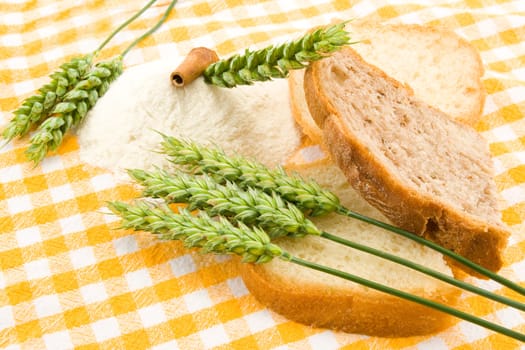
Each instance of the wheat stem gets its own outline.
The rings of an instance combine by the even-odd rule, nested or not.
[[[140,42],[154,33],[166,20],[177,2],[177,0],[172,0],[160,20],[150,29],[135,40],[123,51],[121,55],[124,56]]]
[[[357,283],[373,289],[417,303],[443,312],[456,317],[507,336],[520,341],[525,341],[525,334],[513,330],[472,315],[443,304],[412,294],[375,282],[366,279],[353,274],[338,270],[293,256],[284,254],[287,259],[292,263],[305,267],[320,271],[329,274]]]
[[[255,51],[245,50],[244,55],[236,55],[209,65],[203,73],[204,79],[207,83],[223,87],[231,88],[240,85],[249,85],[256,81],[265,81],[277,78],[283,78],[287,77],[289,70],[304,68],[310,62],[322,59],[345,45],[350,44],[349,33],[344,30],[346,22],[342,22],[327,28],[321,28],[307,34],[301,38],[278,46],[271,46]]]
[[[124,28],[127,26],[137,18],[143,14],[146,10],[154,4],[157,0],[151,0],[140,10],[131,17],[125,21],[110,34],[99,46],[96,50],[95,52],[98,52],[102,50],[112,39],[115,36]]]
[[[341,206],[337,211],[338,213],[373,225],[387,230],[419,243],[453,259],[471,269],[501,284],[517,292],[522,295],[525,295],[525,288],[471,261],[431,241],[425,239],[415,234],[392,225],[360,214]]]
[[[478,287],[454,278],[427,267],[389,253],[381,251],[359,243],[353,242],[327,232],[322,232],[320,236],[330,240],[369,254],[391,261],[427,275],[470,292],[515,308],[520,310],[525,311],[525,304],[503,296],[490,292]]]

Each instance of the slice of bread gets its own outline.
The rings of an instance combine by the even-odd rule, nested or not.
[[[359,41],[351,47],[356,51],[368,62],[377,66],[393,78],[405,84],[409,84],[414,91],[415,96],[432,106],[437,107],[456,120],[468,125],[475,126],[481,115],[485,97],[481,79],[484,70],[479,54],[469,43],[451,31],[425,26],[403,24],[391,25],[378,25],[352,21],[346,28],[350,33],[353,41]],[[312,141],[322,144],[322,133],[310,115],[305,99],[303,86],[304,70],[290,71],[289,83],[292,113],[303,131]]]
[[[445,329],[455,321],[453,317],[426,307],[395,297],[319,272],[278,260],[261,265],[241,264],[241,273],[246,286],[255,297],[266,306],[292,320],[306,324],[354,333],[388,337],[397,337],[429,334]],[[368,279],[452,306],[456,303],[460,293],[458,289],[427,276],[386,260],[342,246],[318,237],[306,237],[299,239],[283,238],[277,243],[294,255],[304,259],[346,271]],[[321,229],[356,242],[362,243],[405,258],[452,276],[450,268],[444,261],[442,255],[402,237],[368,224],[352,219],[333,214],[311,220]],[[378,210],[366,203],[350,185],[340,169],[325,159],[293,169],[303,177],[315,180],[324,187],[337,193],[343,204],[360,213],[388,222]]]
[[[306,100],[313,118],[322,131],[324,140],[331,156],[342,170],[353,187],[370,203],[377,208],[396,225],[434,241],[493,271],[499,270],[502,265],[502,251],[506,245],[507,229],[501,221],[488,146],[481,136],[471,128],[454,121],[444,113],[417,99],[410,88],[388,76],[378,68],[368,63],[352,48],[347,47],[327,58],[310,65],[306,71],[304,84]]]

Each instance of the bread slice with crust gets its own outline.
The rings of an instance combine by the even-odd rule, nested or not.
[[[241,274],[248,289],[260,302],[289,319],[305,324],[348,332],[385,337],[398,337],[431,334],[447,328],[456,321],[453,317],[426,307],[364,287],[360,285],[276,259],[264,265],[241,264]],[[347,248],[322,238],[310,236],[298,239],[288,238],[281,239],[277,243],[292,254],[304,259],[332,267],[423,297],[452,306],[456,304],[460,293],[459,289],[404,267],[374,256]],[[322,230],[408,259],[451,276],[452,272],[440,254],[405,238],[357,220],[333,214],[324,217],[310,218]],[[335,192],[344,205],[358,212],[383,221],[389,222],[379,211],[364,201],[349,184],[342,172],[334,163],[324,159],[319,161],[297,165],[292,169],[303,177],[317,181],[320,185]]]
[[[309,325],[374,336],[395,337],[425,335],[437,332],[447,328],[456,321],[453,317],[408,301],[381,293],[350,282],[281,261],[277,260],[262,265],[241,264],[241,274],[248,289],[260,302],[289,319]],[[289,252],[304,259],[337,268],[413,294],[452,306],[456,306],[460,293],[458,289],[403,267],[370,255],[354,251],[318,237],[306,237],[299,239],[283,238],[278,243]],[[312,140],[306,138],[301,148],[288,160],[287,169],[297,172],[305,178],[313,179],[323,187],[331,190],[337,194],[345,206],[355,211],[389,223],[388,218],[367,202],[351,186],[340,168],[329,159],[319,144],[322,132],[310,115],[304,93],[303,82],[304,71],[293,71],[290,77],[290,92],[295,115],[303,130]],[[378,52],[368,52],[365,56],[389,63],[388,56],[397,55],[394,64],[405,61],[399,56],[424,55],[423,49],[415,53],[396,50],[412,41],[422,40],[437,46],[430,48],[430,57],[438,54],[464,58],[463,64],[472,75],[463,75],[464,71],[454,71],[452,81],[460,80],[467,85],[478,86],[482,71],[477,52],[456,56],[454,41],[457,37],[447,39],[445,43],[441,43],[436,31],[416,26],[392,26],[366,28],[373,34],[366,45],[371,51],[378,47]],[[311,219],[319,228],[330,233],[395,254],[449,275],[463,275],[460,271],[448,265],[440,254],[397,235],[359,221],[333,214],[325,217]],[[420,78],[413,84],[416,96],[421,88],[430,90],[440,68],[447,72],[442,66],[429,70],[427,65],[416,63],[403,66],[406,80]],[[467,106],[458,107],[456,111],[464,111],[475,122],[481,113],[484,96],[482,90],[475,88],[472,95],[459,97]],[[445,99],[431,99],[429,103],[446,110],[449,97],[461,91],[452,85],[451,90],[442,91]],[[470,51],[470,46],[459,43],[461,47]],[[352,47],[362,47],[361,43]]]
[[[378,68],[367,63],[353,48],[347,47],[327,58],[312,64],[306,70],[304,84],[306,99],[312,116],[322,131],[324,141],[332,158],[345,174],[348,180],[364,199],[377,208],[396,225],[429,239],[493,271],[499,270],[503,264],[502,255],[508,233],[497,208],[497,195],[493,178],[492,164],[486,141],[473,129],[454,121],[445,114],[416,98],[410,88],[390,77]]]
[[[411,87],[414,91],[415,96],[432,106],[437,107],[459,122],[473,126],[477,123],[482,113],[485,97],[481,79],[484,72],[483,66],[478,52],[471,44],[453,32],[435,27],[407,24],[397,24],[383,25],[352,21],[345,27],[350,33],[353,41],[358,41],[351,46],[368,62],[378,67],[391,77]],[[312,141],[322,144],[322,133],[310,114],[305,100],[303,86],[304,70],[295,70],[290,72],[288,80],[289,84],[292,114],[303,131]]]

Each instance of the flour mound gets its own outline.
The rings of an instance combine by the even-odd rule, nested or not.
[[[86,117],[86,122],[77,130],[81,158],[85,163],[109,169],[122,176],[124,169],[131,168],[151,169],[155,166],[166,166],[165,156],[154,151],[159,149],[161,138],[155,130],[166,134],[190,139],[205,145],[217,145],[229,153],[251,157],[269,166],[283,163],[300,144],[300,135],[290,111],[287,80],[282,79],[229,89],[208,85],[200,78],[183,88],[174,88],[169,80],[170,73],[179,63],[171,61],[155,61],[126,69]]]

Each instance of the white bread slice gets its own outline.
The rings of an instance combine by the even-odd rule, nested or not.
[[[390,76],[399,81],[410,86],[414,91],[415,96],[432,106],[437,107],[456,120],[465,124],[473,126],[477,123],[481,115],[485,97],[481,79],[484,69],[478,52],[472,45],[451,31],[428,26],[401,24],[382,25],[351,21],[346,28],[350,33],[353,41],[359,41],[351,47],[356,51],[368,62],[377,66]],[[322,133],[310,115],[305,99],[303,86],[304,70],[295,70],[290,72],[288,81],[290,90],[291,108],[294,117],[304,133],[315,143],[322,143]]]
[[[314,63],[307,68],[304,83],[306,99],[312,116],[323,132],[324,140],[331,156],[345,174],[350,183],[366,200],[377,208],[396,225],[434,241],[493,271],[499,270],[502,265],[502,254],[508,233],[497,208],[497,198],[488,146],[481,136],[471,128],[455,122],[445,114],[417,99],[409,88],[390,77],[378,68],[365,62],[361,56],[348,46],[330,57]]]
[[[278,260],[261,265],[241,264],[241,274],[248,289],[261,302],[273,310],[292,320],[309,325],[374,336],[397,337],[430,334],[445,329],[455,321],[453,317],[408,301],[366,288],[354,283]],[[454,306],[460,293],[458,289],[407,268],[373,256],[353,250],[318,237],[306,237],[301,239],[283,238],[278,243],[292,254],[307,260],[326,265],[436,301]],[[333,214],[311,220],[321,229],[356,242],[362,243],[405,258],[447,274],[452,274],[442,255],[402,237],[368,224],[352,219]],[[324,187],[337,193],[343,204],[360,213],[388,222],[378,210],[366,203],[350,185],[341,171],[336,165],[325,159],[293,169],[303,177],[315,180]]]

